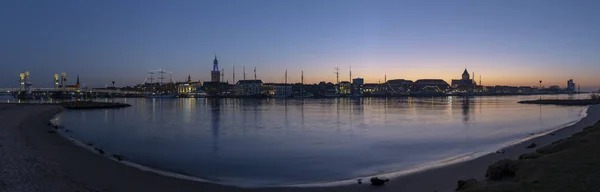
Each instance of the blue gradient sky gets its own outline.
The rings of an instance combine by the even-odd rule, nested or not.
[[[16,86],[19,72],[31,71],[34,86],[50,87],[53,73],[67,72],[72,81],[78,73],[83,83],[91,87],[103,86],[113,80],[119,85],[141,83],[149,69],[163,68],[173,72],[174,80],[184,80],[189,73],[194,80],[209,81],[213,54],[217,54],[227,79],[231,82],[232,67],[236,66],[236,79],[242,79],[242,66],[247,66],[247,78],[253,76],[251,68],[257,67],[258,77],[266,81],[283,82],[285,69],[289,70],[289,82],[300,81],[300,71],[304,70],[306,82],[335,81],[334,68],[340,66],[341,80],[348,80],[348,67],[352,65],[354,77],[364,77],[367,82],[376,82],[387,74],[388,79],[402,78],[415,80],[421,78],[440,78],[448,81],[453,78],[459,78],[465,66],[478,77],[482,74],[483,84],[536,85],[541,78],[546,84],[565,84],[567,79],[572,78],[584,88],[600,89],[600,1],[474,1],[393,1],[313,0],[291,1],[286,0],[188,1],[141,0],[137,1],[93,1],[71,0],[49,1],[0,1],[0,65],[0,87]]]

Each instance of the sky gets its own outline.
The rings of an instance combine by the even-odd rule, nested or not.
[[[522,85],[537,86],[542,79],[544,86],[557,85],[566,86],[567,79],[572,79],[584,89],[597,90],[600,86],[600,13],[600,1],[507,0],[497,1],[457,0],[453,1],[339,0],[228,0],[210,1],[188,0],[107,0],[103,1],[69,0],[48,1],[6,0],[0,2],[0,87],[17,87],[19,73],[29,70],[34,87],[52,87],[52,74],[66,72],[72,84],[78,74],[85,87],[103,87],[114,80],[118,86],[142,84],[149,70],[162,68],[171,72],[174,81],[184,81],[189,74],[193,80],[209,81],[213,58],[216,54],[227,81],[233,82],[232,71],[235,66],[236,81],[243,78],[242,67],[246,66],[246,79],[254,79],[253,68],[257,67],[257,77],[268,82],[283,82],[288,69],[288,82],[299,82],[303,70],[305,83],[336,82],[335,68],[339,67],[340,81],[348,81],[350,65],[353,77],[363,77],[367,83],[393,79],[443,79],[448,82],[460,77],[465,67],[486,85]]]

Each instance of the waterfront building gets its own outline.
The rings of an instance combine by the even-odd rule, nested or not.
[[[176,85],[177,89],[177,93],[181,95],[186,95],[191,93],[195,93],[201,85],[202,84],[198,81],[199,82],[194,82],[191,80],[191,76],[188,75],[187,81],[183,82],[177,82]]]
[[[386,83],[385,87],[388,93],[404,93],[411,92],[409,91],[413,84],[413,81],[409,80],[401,79],[395,79],[391,80],[388,80]]]
[[[363,94],[364,84],[364,79],[362,78],[356,78],[352,80],[352,94],[355,95],[361,95]]]
[[[471,78],[468,71],[465,69],[462,75],[462,78],[460,79],[453,79],[451,83],[452,83],[452,87],[455,91],[460,92],[473,92],[476,86],[476,82],[472,79]]]
[[[381,85],[376,83],[366,83],[368,84],[364,84],[363,89],[363,94],[368,95],[372,95],[381,92]]]
[[[419,79],[413,83],[412,90],[410,91],[415,92],[430,92],[433,90],[432,87],[436,87],[438,89],[434,89],[438,92],[442,92],[440,93],[446,92],[449,90],[450,86],[448,83],[441,79]]]
[[[211,82],[221,82],[220,76],[221,78],[221,72],[219,71],[218,64],[217,56],[215,54],[215,57],[213,61],[213,68],[211,72]]]
[[[241,96],[256,96],[261,94],[263,84],[262,80],[239,80],[236,85],[237,94]]]
[[[537,90],[536,89],[530,86],[519,86],[518,88],[518,92],[521,93],[533,93]]]
[[[347,95],[351,94],[351,90],[352,84],[350,82],[346,81],[341,81],[343,82],[340,82],[338,86],[339,86],[339,94],[342,95]]]
[[[271,96],[275,94],[275,83],[263,83],[261,86],[260,90],[260,94],[268,96]],[[241,85],[240,88],[238,92],[241,94]]]
[[[561,91],[561,89],[559,85],[554,85],[550,86],[547,90],[548,92],[555,93],[560,93]]]
[[[274,87],[274,94],[272,94],[276,97],[291,97],[293,92],[292,89],[292,85],[288,84],[275,84]]]
[[[80,90],[81,86],[79,77],[77,74],[76,84],[72,85],[67,85],[64,87],[68,90]]]
[[[576,86],[573,80],[574,79],[571,79],[567,81],[567,86],[566,91],[569,92],[576,92]]]

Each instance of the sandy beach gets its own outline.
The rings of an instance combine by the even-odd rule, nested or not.
[[[0,181],[0,191],[100,191],[104,192],[113,191],[431,191],[443,192],[456,190],[457,180],[472,178],[479,180],[484,180],[487,167],[499,160],[508,158],[516,159],[523,154],[534,152],[537,148],[529,149],[525,147],[533,143],[542,146],[550,144],[555,141],[566,138],[578,132],[600,120],[600,104],[588,107],[588,116],[575,124],[558,130],[550,134],[541,136],[506,148],[503,153],[493,153],[468,161],[447,166],[428,170],[396,178],[383,187],[376,187],[365,184],[358,184],[330,187],[316,187],[258,188],[248,189],[186,180],[163,176],[152,172],[143,171],[123,164],[87,150],[62,137],[55,133],[49,133],[50,127],[46,124],[54,115],[64,110],[61,106],[41,105],[0,104]]]

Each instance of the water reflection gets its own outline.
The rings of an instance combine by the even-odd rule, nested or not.
[[[466,97],[462,99],[462,108],[463,122],[468,122],[470,118],[470,110],[471,102],[472,97]]]
[[[211,124],[212,142],[212,152],[214,153],[218,153],[219,149],[219,125],[221,121],[221,99],[209,99],[208,102],[210,106],[211,112]]]
[[[577,119],[580,113],[581,107],[566,107],[523,105],[516,103],[529,97],[447,97],[443,98],[387,98],[291,99],[126,99],[133,107],[113,110],[67,111],[62,123],[76,131],[70,132],[74,137],[111,151],[116,151],[142,163],[147,162],[150,166],[183,172],[195,176],[238,182],[265,182],[269,184],[290,184],[341,179],[392,171],[402,170],[443,159],[476,152],[488,151],[507,143],[527,137],[533,132],[538,133]]]

